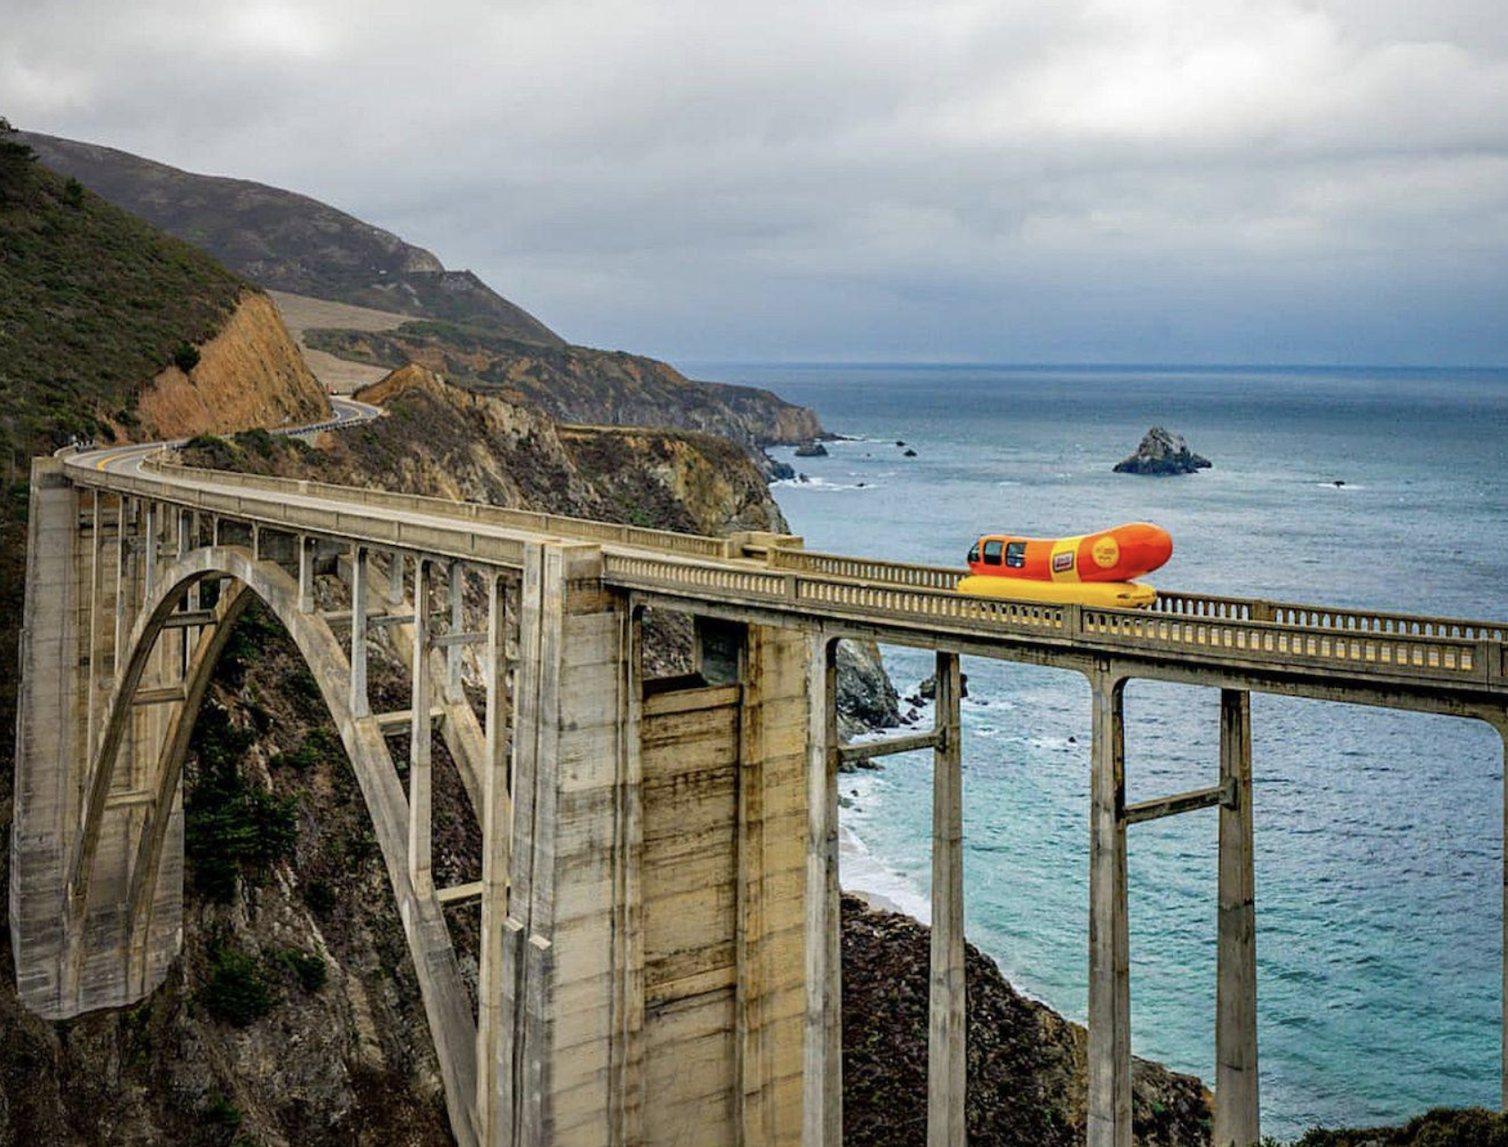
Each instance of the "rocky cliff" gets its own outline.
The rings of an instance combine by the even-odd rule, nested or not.
[[[823,433],[815,412],[784,401],[767,390],[690,380],[666,363],[638,355],[573,346],[539,347],[489,332],[447,323],[414,321],[394,331],[307,331],[307,345],[344,359],[395,368],[414,362],[453,381],[509,401],[532,403],[561,422],[603,425],[675,427],[719,434],[748,445],[805,441]]]
[[[855,897],[843,897],[843,968],[844,1142],[847,1147],[910,1147],[925,1141],[930,931],[909,917],[868,908]],[[966,954],[967,1030],[967,1128],[970,1147],[1079,1147],[1085,1136],[1087,1036],[1083,1028],[1014,990],[991,960],[969,944]],[[1133,1072],[1133,1125],[1135,1142],[1143,1147],[1178,1147],[1208,1143],[1211,1095],[1197,1078],[1170,1072],[1158,1064],[1138,1059]]]
[[[246,290],[218,332],[197,349],[198,361],[186,371],[176,364],[169,364],[153,378],[136,402],[138,423],[130,437],[145,441],[261,427],[307,424],[328,416],[329,402],[292,342],[271,300],[263,292]]]

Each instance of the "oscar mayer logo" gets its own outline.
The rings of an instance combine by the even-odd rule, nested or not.
[[[1054,573],[1063,573],[1073,569],[1075,556],[1074,552],[1070,550],[1054,554],[1052,560],[1052,569]]]
[[[1112,536],[1107,534],[1095,540],[1092,545],[1091,554],[1094,561],[1101,569],[1108,569],[1114,566],[1120,558],[1120,550],[1117,540]]]

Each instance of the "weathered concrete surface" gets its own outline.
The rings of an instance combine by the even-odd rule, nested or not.
[[[62,988],[63,922],[59,907],[64,902],[69,850],[78,821],[80,700],[76,633],[80,583],[77,548],[79,497],[57,461],[38,459],[32,469],[26,602],[20,645],[21,688],[18,719],[15,806],[11,843],[10,929],[20,998],[28,1007],[44,1015],[59,1015]]]

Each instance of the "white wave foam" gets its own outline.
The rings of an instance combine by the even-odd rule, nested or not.
[[[930,919],[930,901],[907,878],[887,866],[871,853],[863,841],[846,826],[840,826],[840,884],[846,891],[862,895],[878,906],[907,914],[922,922]]]

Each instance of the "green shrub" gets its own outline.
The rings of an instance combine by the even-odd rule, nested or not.
[[[274,985],[261,959],[255,953],[216,942],[211,951],[211,960],[208,978],[198,997],[203,1006],[215,1017],[238,1027],[244,1027],[269,1013],[278,1001]]]
[[[315,878],[306,882],[303,887],[303,897],[306,904],[317,913],[324,914],[329,912],[335,905],[337,900],[335,890],[326,880]]]
[[[219,1092],[215,1091],[211,1093],[203,1113],[207,1122],[232,1129],[239,1127],[243,1120],[243,1113],[237,1105]]]
[[[314,993],[324,987],[328,978],[328,970],[325,960],[317,953],[291,948],[278,951],[272,956],[276,961],[293,973],[304,991]]]
[[[64,185],[63,196],[63,202],[68,206],[75,209],[82,208],[84,201],[84,188],[77,178],[69,177]]]
[[[173,349],[172,362],[187,375],[199,364],[201,358],[199,350],[190,343],[182,341]]]
[[[275,862],[289,854],[297,840],[296,801],[247,784],[239,769],[239,761],[252,742],[253,734],[232,724],[225,710],[210,706],[199,715],[191,745],[199,760],[185,803],[185,851],[196,888],[215,901],[227,904],[234,899],[237,877],[244,875],[259,882]]]

